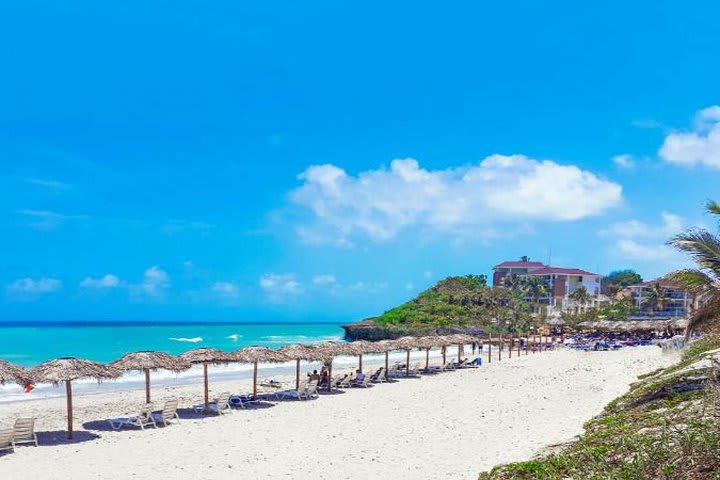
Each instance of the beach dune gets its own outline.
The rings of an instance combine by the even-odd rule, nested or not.
[[[75,443],[63,444],[62,433],[41,435],[41,442],[59,444],[18,448],[16,453],[0,457],[0,477],[13,480],[27,478],[60,479],[101,479],[154,478],[179,479],[295,478],[344,479],[390,478],[399,479],[472,479],[495,464],[527,459],[544,446],[569,440],[581,432],[583,423],[602,410],[604,405],[627,389],[637,375],[672,363],[677,357],[662,353],[658,347],[639,347],[610,352],[555,351],[492,362],[478,369],[451,372],[328,395],[312,401],[279,402],[272,406],[237,411],[231,415],[183,420],[180,424],[158,429],[110,431],[102,419],[132,413],[142,402],[143,392],[133,391],[78,397],[75,402],[76,416],[86,422]],[[64,404],[62,398],[0,405],[0,425],[11,422],[15,416],[37,415],[39,430],[61,430],[64,420]],[[199,385],[159,389],[154,394],[158,401],[174,396],[181,399],[181,405],[188,406],[200,399],[201,390]],[[228,381],[212,384],[213,392],[247,390],[248,386]]]

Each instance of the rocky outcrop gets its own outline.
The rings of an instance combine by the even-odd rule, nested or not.
[[[404,327],[380,325],[374,323],[373,318],[369,318],[352,324],[342,325],[342,327],[345,331],[345,338],[350,341],[360,340],[377,341],[387,339],[394,339],[407,336],[441,335],[454,334],[458,333],[481,336],[485,334],[483,328],[478,326],[460,327]]]

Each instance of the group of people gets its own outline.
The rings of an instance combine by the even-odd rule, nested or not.
[[[311,373],[306,374],[311,382],[316,381],[318,382],[318,386],[322,387],[327,385],[329,381],[329,370],[327,366],[323,366],[319,373],[316,369]],[[356,381],[361,382],[365,381],[365,374],[359,369],[357,369],[355,377]]]

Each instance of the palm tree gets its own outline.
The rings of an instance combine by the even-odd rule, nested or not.
[[[502,282],[504,287],[505,287],[512,291],[515,291],[519,289],[522,283],[522,279],[518,275],[514,273],[510,273],[503,278]]]
[[[664,299],[665,293],[662,287],[659,282],[655,282],[653,285],[645,295],[643,295],[642,302],[643,304],[647,305],[650,310],[650,316],[652,320],[657,310],[662,310]]]
[[[685,269],[671,273],[668,278],[682,284],[688,292],[696,296],[700,301],[699,307],[693,310],[690,314],[686,331],[686,337],[689,337],[692,332],[720,316],[720,235],[711,232],[702,228],[695,228],[679,234],[672,238],[668,243],[677,249],[688,254],[694,261],[698,268],[692,269]],[[706,205],[706,211],[712,215],[720,216],[720,204],[712,201]]]
[[[538,313],[540,310],[540,306],[539,299],[548,295],[548,289],[544,281],[540,277],[530,276],[523,279],[522,288],[526,296],[531,299],[533,306],[533,310],[537,309]]]
[[[582,307],[583,307],[591,301],[591,297],[587,289],[584,285],[580,285],[569,295],[569,299],[575,302]]]

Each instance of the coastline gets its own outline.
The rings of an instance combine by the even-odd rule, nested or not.
[[[552,351],[494,362],[479,369],[456,371],[325,396],[313,401],[278,402],[273,406],[238,411],[231,415],[185,420],[178,425],[158,429],[110,431],[105,418],[130,414],[142,403],[142,395],[136,390],[77,397],[76,405],[77,426],[84,421],[86,429],[74,444],[63,444],[61,429],[65,423],[63,398],[0,404],[0,423],[20,415],[38,416],[37,430],[54,432],[40,439],[42,444],[56,436],[58,445],[18,448],[16,453],[0,459],[1,470],[12,478],[126,478],[133,474],[142,478],[159,475],[174,478],[237,478],[238,474],[258,478],[476,478],[479,472],[500,463],[527,459],[544,447],[564,441],[581,432],[583,423],[602,410],[605,404],[625,391],[638,375],[672,363],[677,356],[664,354],[656,347],[633,347],[611,352]],[[179,398],[182,407],[198,402],[202,389],[199,384],[157,388],[152,392],[157,403],[172,396]],[[250,389],[250,380],[212,380],[209,387],[216,394],[227,389],[236,392]],[[117,459],[133,459],[118,468],[111,467]],[[365,360],[366,371],[378,364],[375,358]]]

